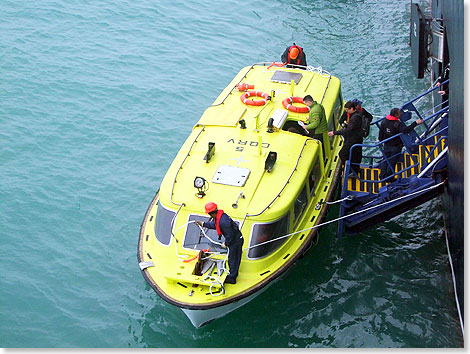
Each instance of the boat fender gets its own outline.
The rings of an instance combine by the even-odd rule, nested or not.
[[[303,103],[303,98],[301,97],[289,97],[285,99],[282,101],[284,108],[285,108],[290,111],[297,113],[307,113],[310,111],[310,107],[306,106],[303,107],[293,106],[292,103]]]
[[[259,91],[247,91],[240,96],[241,101],[246,105],[259,106],[265,105],[266,103],[270,98],[266,93]],[[253,96],[264,98],[261,100],[252,100],[248,99],[248,97],[252,97]]]

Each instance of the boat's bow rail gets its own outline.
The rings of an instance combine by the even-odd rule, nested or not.
[[[223,104],[229,96],[235,92],[238,92],[238,86],[248,77],[249,73],[257,67],[266,67],[266,70],[270,70],[272,68],[273,73],[275,68],[279,68],[281,67],[274,62],[271,63],[267,62],[260,62],[254,64],[251,66],[244,69],[243,75],[236,76],[237,81],[233,85],[229,85],[228,87],[210,107],[215,107]],[[332,77],[331,73],[325,70],[321,67],[306,66],[296,65],[291,65],[293,69],[298,69],[315,74],[328,79],[328,83]],[[328,88],[327,84],[319,102],[322,103],[326,92]]]

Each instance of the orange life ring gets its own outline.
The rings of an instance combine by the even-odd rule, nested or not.
[[[297,113],[307,113],[310,111],[310,107],[306,106],[303,107],[293,106],[292,103],[303,103],[303,98],[299,97],[289,97],[282,101],[284,107],[288,110]]]
[[[261,106],[265,104],[269,98],[269,97],[266,93],[259,91],[247,91],[240,96],[241,101],[246,105]],[[247,98],[252,96],[255,96],[264,98],[261,100],[251,100]]]

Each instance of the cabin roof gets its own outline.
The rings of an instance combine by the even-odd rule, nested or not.
[[[164,204],[170,207],[174,204],[185,203],[186,207],[197,212],[203,213],[205,202],[214,201],[231,216],[243,219],[246,214],[256,215],[271,205],[259,218],[268,220],[277,218],[285,213],[291,206],[291,202],[278,202],[278,196],[282,189],[281,197],[286,196],[285,200],[293,201],[305,182],[314,158],[322,148],[319,142],[297,134],[281,130],[277,130],[271,133],[267,132],[267,122],[276,110],[284,109],[282,101],[291,95],[292,85],[270,81],[276,71],[287,69],[256,66],[243,68],[240,72],[201,117],[170,167],[162,183],[160,197]],[[293,85],[294,95],[302,97],[309,93],[317,101],[323,100],[327,118],[331,112],[338,97],[340,86],[338,78],[308,71],[292,69],[287,71],[302,75],[297,85]],[[245,105],[240,99],[241,94],[235,86],[240,82],[254,84],[256,90],[268,93],[275,92],[273,100],[262,107]],[[218,183],[215,176],[221,171],[229,179],[240,179],[244,172],[250,171],[242,186]],[[203,177],[208,183],[209,187],[204,198],[200,199],[196,195],[197,191],[193,184],[196,176]],[[269,152],[277,152],[277,159],[271,172],[265,171],[265,162]],[[287,120],[306,120],[309,114],[288,112]],[[208,163],[204,159],[210,143],[215,143],[215,151]],[[237,200],[241,191],[246,199],[239,199],[237,209],[231,207]],[[246,120],[246,129],[240,129],[240,119]]]

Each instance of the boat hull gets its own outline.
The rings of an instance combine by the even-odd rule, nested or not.
[[[275,281],[273,281],[266,286],[255,293],[249,296],[234,302],[214,308],[197,310],[181,308],[181,309],[190,320],[194,327],[199,328],[213,320],[220,318],[237,309],[241,307],[249,302],[259,295],[271,286]]]

